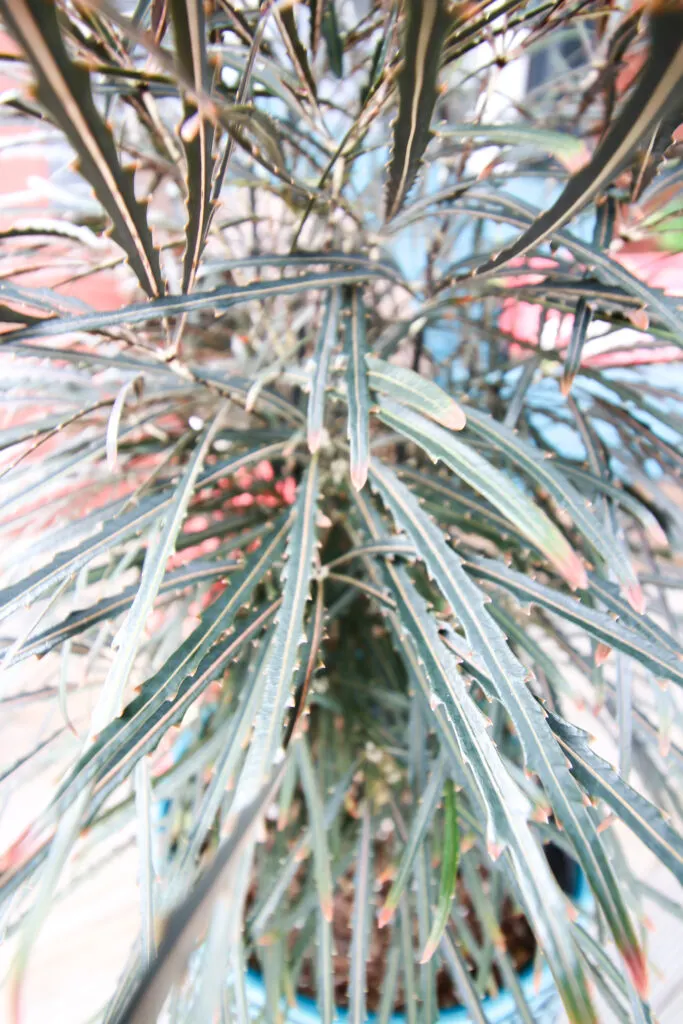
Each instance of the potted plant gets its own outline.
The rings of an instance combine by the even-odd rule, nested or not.
[[[673,4],[615,12],[612,4],[311,2],[235,5],[226,0],[110,3],[1,0],[7,38],[3,113],[17,156],[36,143],[47,148],[55,180],[5,197],[8,279],[1,286],[3,385],[14,410],[4,429],[0,505],[4,586],[0,598],[12,710],[49,697],[62,720],[51,736],[38,735],[3,771],[20,785],[47,763],[53,786],[46,807],[10,839],[0,861],[0,898],[12,960],[5,991],[19,1021],[31,948],[53,903],[113,856],[134,824],[139,852],[140,933],[115,993],[102,993],[104,1021],[249,1020],[553,1021],[561,1001],[571,1022],[596,1022],[594,986],[622,1020],[650,1020],[640,883],[628,866],[619,820],[683,882],[675,689],[683,680],[670,588],[679,588],[681,381],[581,358],[587,338],[637,325],[653,351],[683,346],[680,305],[613,256],[612,237],[633,203],[680,179],[679,155],[664,144],[679,122],[683,17]],[[537,326],[560,314],[573,316],[567,350],[517,331],[509,301],[542,306]],[[525,70],[536,53],[545,53],[543,83],[489,109],[502,67]],[[105,273],[120,299],[87,306],[87,281]],[[640,74],[620,88],[623,54],[639,59]]]

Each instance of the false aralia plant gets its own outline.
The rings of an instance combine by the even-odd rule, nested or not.
[[[256,975],[264,1020],[281,1021],[302,992],[316,999],[320,1018],[432,1021],[456,1004],[484,1023],[492,997],[506,988],[521,1022],[536,1019],[520,971],[549,972],[573,1024],[597,1021],[596,994],[623,1020],[650,1021],[644,897],[653,891],[631,870],[628,853],[639,842],[683,883],[677,708],[683,649],[676,637],[680,576],[683,301],[627,256],[631,247],[673,260],[683,172],[677,130],[683,119],[683,12],[677,2],[615,3],[610,0],[323,0],[235,3],[224,0],[2,0],[1,343],[3,414],[0,490],[3,724],[16,735],[0,777],[14,803],[31,784],[48,793],[42,806],[8,836],[0,861],[0,895],[10,1013],[19,1020],[35,986],[30,963],[47,916],[135,843],[138,858],[139,932],[114,992],[99,992],[99,1020],[144,1024],[156,1020],[247,1020]],[[578,915],[558,855],[592,893],[592,920]]]

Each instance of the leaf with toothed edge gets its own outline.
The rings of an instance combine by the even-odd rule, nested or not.
[[[42,656],[59,644],[78,635],[98,623],[114,617],[131,606],[138,588],[137,582],[114,597],[106,598],[90,607],[73,611],[62,621],[39,634],[32,636],[16,653],[8,665],[12,665],[31,656]],[[165,576],[159,589],[159,594],[178,591],[205,581],[212,581],[228,575],[240,566],[240,562],[228,560],[214,563],[193,563]]]
[[[348,436],[350,443],[350,474],[353,487],[361,491],[367,479],[369,455],[369,410],[370,404],[366,360],[366,337],[365,312],[360,287],[355,287],[347,294],[344,312],[345,316],[345,344],[347,363]]]
[[[331,353],[337,337],[340,302],[340,289],[333,289],[330,293],[326,307],[323,322],[314,353],[314,371],[308,403],[307,418],[307,440],[310,453],[314,453],[319,449],[322,439],[324,419],[325,394]]]
[[[145,627],[161,585],[168,560],[175,550],[176,542],[205,459],[221,426],[226,408],[224,403],[210,424],[199,439],[164,515],[157,521],[155,535],[148,543],[135,599],[117,634],[113,660],[93,711],[90,729],[90,738],[97,734],[121,713],[124,692],[136,658]]]
[[[455,659],[442,642],[436,622],[404,570],[387,562],[383,575],[396,601],[397,613],[385,612],[396,634],[397,649],[412,662],[412,673],[431,712],[443,745],[458,766],[463,761],[471,766],[473,779],[486,811],[487,844],[492,857],[509,846],[512,863],[527,914],[549,955],[549,961],[572,1021],[593,1021],[594,1017],[584,980],[568,935],[563,900],[552,877],[547,863],[530,833],[527,821],[529,806],[527,799],[508,773],[486,728],[484,717],[469,693]],[[384,539],[380,524],[362,494],[354,500],[375,543]]]
[[[105,523],[99,533],[72,549],[57,555],[52,562],[0,592],[0,620],[20,607],[31,602],[67,577],[73,574],[96,557],[140,530],[165,512],[173,500],[174,490],[170,487],[158,495],[142,501],[138,507],[127,514],[115,517]],[[236,472],[241,468],[280,452],[285,446],[284,442],[253,450],[235,458],[218,464],[200,475],[197,482],[199,488]]]
[[[506,426],[481,411],[467,408],[467,428],[493,445],[496,449],[518,466],[550,494],[560,507],[569,515],[577,529],[611,569],[620,582],[629,601],[636,611],[643,611],[643,593],[632,567],[619,546],[613,543],[609,532],[604,530],[582,496],[551,461]]]
[[[679,653],[672,651],[670,647],[657,643],[654,637],[657,627],[655,623],[642,617],[649,627],[647,633],[642,629],[637,630],[602,611],[588,606],[581,601],[564,594],[506,566],[502,562],[486,558],[474,557],[463,561],[464,567],[471,576],[500,586],[516,595],[521,601],[530,604],[534,603],[583,629],[601,643],[631,656],[658,676],[670,679],[683,686],[683,662]],[[597,590],[598,597],[609,596],[608,592]]]
[[[362,814],[354,883],[354,900],[351,927],[352,936],[350,956],[349,1002],[348,1019],[351,1024],[363,1024],[367,1020],[366,1011],[367,962],[370,948],[370,925],[372,909],[372,818],[369,805],[366,801]]]
[[[84,754],[60,786],[55,797],[55,806],[60,807],[69,794],[92,778],[99,777],[115,762],[130,733],[143,730],[162,705],[178,691],[183,681],[195,672],[220,639],[232,626],[241,607],[249,601],[254,589],[272,567],[283,547],[290,527],[288,518],[278,524],[273,533],[247,561],[244,568],[232,576],[229,586],[204,613],[198,626],[165,662],[158,671],[143,683],[139,694],[125,709],[122,717],[111,723]]]
[[[369,279],[389,279],[401,282],[395,269],[385,264],[366,263],[349,269],[303,275],[274,281],[257,281],[244,286],[229,285],[189,295],[174,295],[105,312],[96,312],[72,316],[50,318],[28,327],[2,335],[2,344],[37,338],[58,336],[73,332],[105,331],[117,326],[145,323],[157,319],[205,310],[225,310],[235,305],[251,301],[259,301],[280,295],[291,295],[310,290],[322,290],[346,284],[367,283]]]
[[[535,504],[504,474],[472,447],[465,444],[443,428],[432,424],[419,414],[387,399],[381,399],[378,415],[382,421],[422,447],[433,461],[442,461],[454,473],[485,498],[514,525],[516,529],[541,551],[560,574],[566,579],[570,586],[582,589],[587,585],[586,571],[581,560],[560,531],[539,506]]]
[[[111,132],[94,105],[88,70],[71,62],[64,44],[58,23],[56,6],[42,0],[3,0],[0,4],[4,19],[17,38],[29,59],[37,79],[37,97],[77,152],[82,172],[112,221],[114,239],[123,249],[143,289],[151,296],[162,295],[165,289],[144,206],[135,199],[132,171],[121,168]]]
[[[393,140],[386,191],[386,220],[391,220],[400,210],[418,172],[424,152],[432,135],[430,124],[437,98],[437,79],[442,50],[450,20],[444,0],[406,0],[402,54],[403,64],[398,76],[399,110],[393,125]]]
[[[650,46],[648,59],[636,87],[596,150],[589,164],[573,176],[554,205],[537,218],[516,242],[474,271],[472,276],[491,273],[540,244],[575,216],[601,191],[612,182],[627,163],[639,143],[673,107],[681,104],[678,98],[683,80],[683,13],[672,4],[652,5],[650,20]]]
[[[397,523],[411,538],[421,559],[464,629],[467,641],[484,665],[519,736],[528,767],[537,773],[558,819],[561,823],[610,926],[611,931],[639,992],[644,995],[648,986],[647,964],[634,931],[613,872],[592,819],[582,800],[581,792],[568,769],[563,755],[547,724],[544,711],[527,688],[525,669],[510,651],[502,632],[485,610],[485,596],[469,578],[460,559],[446,543],[439,529],[420,507],[413,495],[387,467],[371,459],[370,474],[372,483]]]
[[[294,512],[294,522],[288,539],[283,576],[282,604],[264,668],[265,682],[263,698],[254,723],[254,730],[246,760],[238,781],[235,796],[235,804],[237,808],[251,799],[270,770],[281,748],[282,738],[281,732],[288,699],[292,698],[291,687],[295,672],[300,644],[305,637],[304,626],[305,607],[308,602],[317,542],[316,531],[319,474],[318,457],[313,455],[299,486]]]
[[[645,844],[683,885],[683,837],[667,824],[658,808],[627,784],[609,763],[594,753],[589,744],[588,734],[549,712],[548,720],[551,727],[572,765],[572,772],[583,787],[591,796],[602,799]]]
[[[184,100],[183,121],[179,134],[184,148],[187,165],[187,194],[186,198],[187,218],[185,229],[186,246],[183,261],[182,291],[187,292],[192,288],[199,264],[205,233],[211,214],[211,186],[214,162],[212,152],[215,131],[213,125],[195,103],[186,96]],[[174,38],[179,64],[185,76],[193,85],[195,96],[210,91],[210,74],[207,60],[205,15],[203,0],[171,0],[170,6],[174,27]]]
[[[70,807],[74,801],[88,794],[90,799],[86,827],[92,823],[101,807],[111,794],[132,772],[139,758],[153,751],[171,727],[180,723],[191,706],[210,684],[241,651],[246,644],[253,642],[278,609],[280,599],[258,611],[248,618],[239,633],[218,644],[202,662],[194,675],[185,679],[174,697],[165,701],[142,727],[127,734],[122,749],[106,764],[66,792],[61,807],[54,800],[33,827],[35,834],[39,835]],[[1,888],[4,898],[10,893],[43,862],[50,849],[52,838],[48,838],[14,871],[3,876]],[[134,700],[129,707],[133,713],[139,702]]]
[[[385,394],[396,401],[414,408],[449,429],[458,431],[464,428],[467,419],[463,410],[439,385],[408,368],[392,364],[368,354],[365,359],[369,370],[368,381],[371,389]]]

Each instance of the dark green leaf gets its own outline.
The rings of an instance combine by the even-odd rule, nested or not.
[[[403,42],[403,66],[399,74],[399,110],[393,126],[393,142],[388,175],[385,205],[387,221],[392,219],[400,210],[417,174],[423,154],[432,135],[430,125],[437,98],[437,79],[442,50],[449,24],[449,18],[444,0],[406,0]]]
[[[124,250],[143,289],[152,297],[165,291],[160,269],[158,254],[154,247],[144,208],[135,197],[132,171],[121,168],[111,133],[101,117],[93,101],[89,72],[71,61],[64,45],[58,23],[56,6],[42,0],[2,0],[1,7],[6,23],[17,37],[31,62],[38,84],[38,99],[67,137],[78,154],[80,167],[112,221],[114,238]]]
[[[553,234],[574,217],[600,192],[614,180],[627,163],[639,143],[668,112],[673,106],[680,103],[678,96],[683,80],[683,14],[672,5],[664,4],[650,9],[650,48],[647,62],[636,88],[596,150],[589,164],[572,177],[555,204],[537,218],[516,242],[476,270],[476,274],[490,273],[529,251]]]

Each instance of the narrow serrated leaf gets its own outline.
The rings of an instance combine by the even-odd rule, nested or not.
[[[529,812],[528,802],[506,770],[484,723],[483,715],[468,692],[456,661],[441,641],[436,623],[405,571],[388,563],[385,571],[397,604],[397,615],[387,613],[394,626],[399,650],[408,659],[411,652],[410,637],[415,653],[412,662],[412,672],[436,724],[443,747],[450,752],[459,771],[463,762],[469,765],[487,817],[486,833],[488,849],[496,856],[508,846],[514,872],[529,920],[542,944],[549,952],[549,958],[570,1019],[578,1021],[594,1021],[594,1017],[584,979],[571,944],[562,898],[552,878],[547,862],[531,835],[526,819]],[[361,495],[356,502],[373,537],[379,541],[383,536]]]
[[[183,123],[179,134],[184,148],[187,165],[186,200],[187,218],[185,229],[185,251],[183,261],[182,291],[187,292],[192,288],[199,264],[207,225],[211,215],[211,186],[214,162],[212,152],[215,130],[204,111],[185,95],[183,110]],[[170,9],[173,21],[176,52],[181,70],[188,81],[192,83],[195,97],[210,92],[210,73],[207,58],[207,46],[205,16],[203,0],[171,0]]]
[[[281,608],[263,671],[266,678],[262,702],[254,722],[254,732],[244,766],[237,784],[235,803],[237,809],[250,800],[269,772],[278,754],[282,740],[282,726],[297,662],[299,647],[304,637],[304,615],[309,596],[316,545],[316,526],[319,470],[317,456],[313,456],[299,487],[294,513],[294,521],[287,546]]]
[[[145,303],[128,305],[115,310],[52,318],[2,336],[2,343],[12,343],[31,338],[53,337],[68,333],[102,331],[121,325],[134,325],[169,316],[177,316],[203,310],[227,309],[237,304],[253,300],[259,301],[279,295],[291,295],[310,290],[324,290],[337,286],[366,282],[370,279],[400,279],[395,270],[387,265],[367,261],[363,267],[355,265],[352,269],[309,274],[272,281],[256,281],[244,286],[229,285],[203,292],[159,298]],[[311,262],[324,262],[324,256]]]
[[[147,621],[162,582],[168,560],[175,549],[175,544],[205,458],[222,423],[226,406],[222,406],[198,442],[172,498],[159,523],[158,537],[149,542],[137,593],[132,606],[115,640],[116,653],[92,716],[90,737],[94,737],[114,718],[120,714],[124,693]]]
[[[552,155],[562,162],[580,159],[587,153],[586,145],[583,140],[567,133],[543,129],[533,125],[517,124],[483,124],[451,125],[438,131],[439,137],[467,140],[472,139],[482,140],[486,144],[532,146]]]
[[[90,779],[110,772],[130,742],[130,737],[142,735],[161,712],[165,702],[174,697],[184,680],[201,670],[203,662],[212,655],[222,653],[214,645],[230,630],[241,607],[249,601],[256,586],[272,566],[282,548],[289,529],[289,521],[280,522],[272,537],[248,559],[243,570],[234,576],[229,587],[206,611],[197,627],[167,660],[155,674],[145,681],[138,696],[128,705],[121,717],[110,724],[84,754],[60,786],[55,797],[55,803],[59,806],[62,798]]]
[[[547,724],[544,711],[527,688],[524,668],[511,652],[501,631],[486,611],[483,593],[469,579],[458,556],[446,543],[440,531],[422,510],[414,497],[389,469],[371,460],[371,478],[399,527],[407,532],[415,545],[416,550],[464,629],[467,641],[485,667],[520,739],[528,767],[538,774],[553,808],[575,850],[577,858],[604,912],[617,945],[639,991],[645,993],[648,984],[647,965],[624,904],[622,895],[592,819],[582,801],[582,796],[566,765],[564,757]]]
[[[432,135],[430,125],[437,98],[437,80],[442,50],[450,20],[444,0],[406,0],[402,53],[403,65],[398,77],[399,109],[393,128],[393,142],[388,174],[385,207],[387,220],[391,220],[400,210],[415,179],[425,150]]]
[[[52,562],[0,592],[0,621],[22,605],[27,605],[65,578],[73,574],[100,554],[147,526],[152,521],[165,513],[170,506],[175,493],[174,488],[167,488],[159,494],[144,500],[129,513],[107,519],[98,534],[79,545],[56,556]],[[215,466],[200,475],[197,482],[199,488],[238,471],[242,467],[281,452],[286,443],[278,443],[256,449]]]
[[[127,254],[131,266],[144,290],[151,296],[163,294],[164,288],[157,252],[154,247],[144,208],[135,198],[132,172],[121,167],[112,135],[94,104],[88,71],[70,60],[60,32],[56,6],[43,0],[2,0],[1,7],[6,24],[14,34],[30,60],[37,79],[38,98],[77,152],[81,169],[112,221],[114,238]]]
[[[350,474],[353,487],[361,491],[367,479],[369,455],[369,409],[370,405],[366,361],[366,331],[364,306],[360,287],[351,289],[345,305],[345,344],[347,364],[348,435],[350,443]]]
[[[321,21],[321,31],[325,41],[328,60],[332,73],[340,80],[343,76],[343,62],[344,48],[340,34],[335,5],[335,0],[316,0],[317,7],[322,8]],[[317,17],[317,9],[314,13],[314,18]]]
[[[283,38],[290,58],[299,78],[310,93],[311,97],[315,100],[317,89],[316,83],[311,71],[306,50],[299,36],[294,8],[292,7],[283,7],[279,13],[276,8],[274,12],[276,19],[281,23]]]
[[[139,587],[137,583],[128,587],[117,596],[104,599],[86,608],[73,611],[63,620],[26,641],[9,663],[11,665],[32,656],[42,656],[59,644],[66,641],[99,623],[114,617],[131,606]],[[225,576],[241,565],[236,561],[224,561],[213,563],[193,563],[173,572],[166,574],[159,589],[159,594],[169,593]]]
[[[604,530],[584,499],[566,479],[550,460],[511,430],[479,410],[468,409],[468,429],[482,437],[519,467],[550,494],[562,510],[570,516],[574,524],[595,551],[603,559],[619,580],[630,603],[637,610],[642,612],[643,598],[641,589],[632,567],[619,546],[614,543],[609,532]]]
[[[683,662],[678,654],[671,651],[670,647],[657,643],[655,639],[616,620],[610,615],[545,585],[494,560],[482,558],[470,559],[465,563],[467,571],[474,577],[494,583],[515,594],[525,603],[534,603],[570,622],[579,626],[601,643],[630,655],[658,676],[664,676],[683,686]]]
[[[650,45],[648,59],[635,89],[598,147],[588,165],[572,177],[558,199],[551,208],[537,218],[517,241],[477,269],[474,274],[491,273],[540,244],[575,216],[601,191],[612,182],[627,163],[640,142],[673,107],[681,103],[678,97],[683,79],[683,14],[673,4],[652,6],[650,16]]]
[[[180,904],[168,917],[157,955],[151,966],[141,977],[130,997],[115,1018],[113,1024],[148,1024],[156,1019],[172,986],[180,981],[186,962],[198,939],[208,927],[215,898],[244,848],[251,842],[255,826],[278,787],[283,769],[282,765],[243,809],[232,817],[230,833],[219,849],[211,865],[198,880]]]
[[[278,877],[274,880],[264,901],[256,907],[251,923],[253,934],[258,937],[263,934],[270,920],[286,893],[306,853],[310,848],[312,836],[310,826],[304,830],[291,852]],[[324,827],[330,829],[341,809],[357,768],[355,763],[340,780],[327,800],[324,809]]]
[[[553,714],[549,714],[549,724],[570,761],[574,775],[588,794],[596,798],[603,799],[614,811],[674,875],[683,885],[683,837],[666,822],[658,808],[626,783],[609,763],[594,753],[590,746],[588,734]]]
[[[439,385],[408,368],[395,365],[367,354],[366,361],[369,372],[368,381],[371,389],[381,392],[398,402],[414,408],[443,426],[452,430],[462,430],[466,422],[465,412]]]
[[[443,460],[449,469],[482,495],[496,508],[532,543],[543,552],[548,560],[572,587],[583,589],[587,584],[587,574],[582,562],[560,531],[539,506],[533,503],[509,478],[473,448],[442,428],[429,423],[423,416],[386,399],[380,401],[379,416],[386,423],[422,447],[433,461]]]

